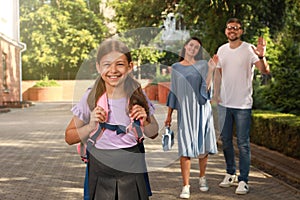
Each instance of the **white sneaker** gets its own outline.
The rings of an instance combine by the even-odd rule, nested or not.
[[[205,176],[201,177],[199,179],[199,187],[200,191],[205,192],[209,190],[209,189],[206,178]]]
[[[236,175],[226,174],[223,180],[219,185],[220,187],[224,187],[225,188],[229,187],[234,184],[234,183],[236,180]]]
[[[244,181],[240,181],[237,188],[235,192],[237,194],[247,194],[249,191],[249,186]]]
[[[182,191],[180,195],[180,198],[187,199],[190,197],[190,185],[185,185],[184,187],[183,185]]]

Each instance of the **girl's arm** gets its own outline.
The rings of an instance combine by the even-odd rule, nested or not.
[[[147,121],[144,122],[144,134],[148,137],[152,139],[156,138],[158,135],[158,130],[159,128],[158,123],[154,116],[152,114],[150,117],[150,123]]]
[[[89,134],[93,131],[92,127],[88,124],[86,124],[76,116],[73,116],[73,117],[69,123],[65,131],[65,141],[70,145],[78,143],[87,139]]]

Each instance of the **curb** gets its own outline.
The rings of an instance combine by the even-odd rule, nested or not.
[[[276,151],[271,150],[265,147],[263,147],[252,143],[250,144],[251,152],[251,164],[260,169],[263,169],[263,171],[267,171],[270,175],[276,176],[280,179],[286,179],[285,182],[287,182],[294,187],[296,186],[297,189],[300,189],[299,182],[300,184],[300,160],[295,159],[282,154]],[[233,141],[236,154],[238,157],[238,150],[237,152],[238,147],[236,141],[236,137],[233,137]],[[222,143],[219,139],[217,142],[219,147],[222,148]]]

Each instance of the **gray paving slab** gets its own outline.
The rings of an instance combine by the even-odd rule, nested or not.
[[[37,103],[33,106],[23,109],[11,109],[10,113],[0,113],[0,154],[1,158],[0,171],[0,200],[75,200],[82,199],[83,191],[83,183],[85,167],[76,152],[76,147],[67,145],[64,140],[64,130],[72,115],[70,111],[72,103],[68,102],[49,102],[47,103]],[[210,190],[206,193],[200,192],[198,188],[198,166],[196,158],[192,160],[191,179],[191,199],[268,199],[272,200],[279,199],[300,199],[300,191],[294,188],[264,172],[259,170],[252,166],[250,174],[250,193],[242,196],[234,194],[235,187],[225,189],[218,187],[218,183],[223,179],[224,169],[225,165],[222,152],[216,155],[210,156],[207,169],[207,174]],[[154,140],[146,139],[145,144],[147,153],[146,155],[153,196],[149,199],[154,200],[168,200],[177,199],[181,189],[181,178],[180,167],[177,155],[176,143],[172,151],[168,152],[163,152],[161,146],[161,136]],[[163,105],[156,104],[157,108],[156,117],[158,120],[163,133],[163,123],[166,113],[166,109]]]

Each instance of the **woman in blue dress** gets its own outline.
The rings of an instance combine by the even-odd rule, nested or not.
[[[217,148],[216,139],[210,100],[212,96],[212,77],[218,60],[218,56],[215,56],[207,62],[203,57],[202,45],[200,39],[193,37],[187,40],[182,49],[179,62],[173,64],[171,74],[171,90],[168,97],[167,106],[169,107],[167,117],[165,121],[165,126],[171,126],[173,109],[177,110],[178,136],[178,151],[180,158],[181,172],[183,180],[183,186],[180,198],[190,198],[190,186],[189,182],[190,174],[191,158],[198,158],[200,171],[199,178],[199,189],[204,192],[209,190],[205,176],[205,172],[208,158],[208,154],[217,154]]]

